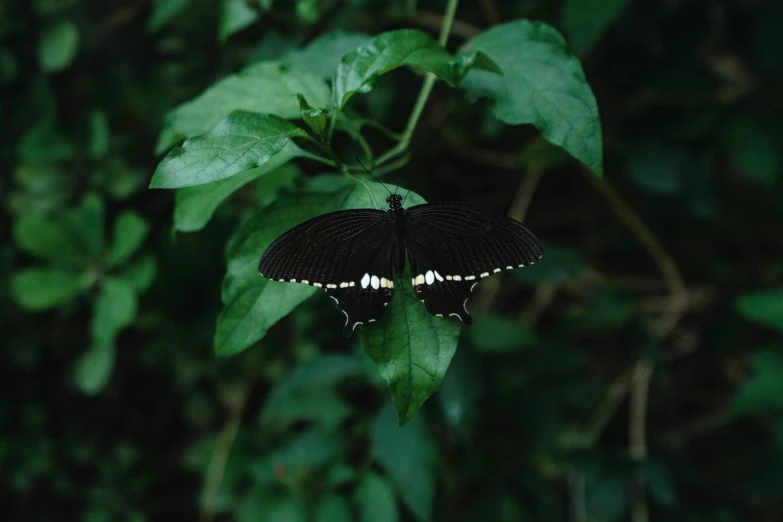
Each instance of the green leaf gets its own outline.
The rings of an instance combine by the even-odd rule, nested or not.
[[[302,118],[318,138],[322,141],[325,129],[326,131],[328,120],[328,110],[320,108],[315,108],[309,105],[304,96],[299,93],[298,98],[302,114]]]
[[[483,389],[481,359],[471,351],[464,349],[460,349],[456,353],[442,382],[438,391],[437,396],[446,423],[460,436],[465,440],[471,437],[479,415],[479,406]]]
[[[85,265],[89,259],[77,239],[62,220],[58,221],[48,219],[32,214],[20,216],[15,222],[13,230],[15,242],[20,249],[42,260],[47,261],[56,266],[71,268],[79,268]]]
[[[324,78],[331,78],[338,66],[342,57],[349,52],[364,44],[371,38],[367,35],[360,33],[349,33],[338,30],[323,35],[313,41],[304,49],[291,52],[283,58],[285,62],[301,70],[305,70],[317,76]]]
[[[434,39],[422,31],[411,29],[401,29],[380,34],[352,52],[344,56],[338,66],[333,79],[333,98],[335,107],[342,108],[354,93],[369,93],[378,76],[405,65],[420,68],[435,74],[451,85],[455,85],[460,79],[459,62]]]
[[[307,72],[274,62],[263,62],[249,66],[241,72],[227,77],[218,82],[197,97],[175,108],[167,117],[163,134],[174,135],[189,138],[200,135],[208,131],[233,111],[241,110],[265,114],[271,114],[287,119],[295,119],[300,117],[300,110],[296,94],[303,94],[314,106],[327,107],[329,102],[329,89],[325,82],[320,78]],[[163,145],[168,146],[168,142],[164,140]]]
[[[280,152],[275,155],[261,167],[245,171],[225,179],[198,186],[178,189],[175,196],[174,221],[175,229],[185,232],[193,232],[203,229],[207,224],[220,204],[241,187],[259,178],[270,174],[274,176],[278,174],[276,170],[287,163],[292,159],[303,155],[304,151],[290,140]]]
[[[576,277],[586,268],[586,264],[576,251],[571,249],[545,245],[544,249],[545,255],[534,264],[523,269],[513,271],[514,275],[529,283],[539,285],[563,283]]]
[[[298,435],[292,435],[287,438],[287,443],[281,448],[276,450],[265,458],[262,462],[253,466],[253,475],[256,480],[263,483],[279,480],[279,474],[280,470],[293,477],[304,472],[309,473],[316,469],[330,466],[339,456],[343,449],[343,439],[336,433],[318,429],[311,429]]]
[[[115,221],[112,243],[107,254],[107,261],[112,266],[116,266],[122,264],[131,258],[138,250],[141,246],[149,231],[149,224],[141,215],[131,210],[122,212]]]
[[[380,374],[388,384],[392,399],[397,409],[400,425],[407,424],[423,404],[438,387],[456,350],[461,323],[453,319],[432,316],[428,313],[420,300],[416,298],[410,285],[410,273],[407,268],[401,279],[395,277],[395,294],[382,319],[374,323],[362,326],[362,340],[365,350],[377,366]]]
[[[239,32],[252,24],[259,19],[259,13],[248,5],[245,0],[222,0],[222,7],[219,36],[220,40],[224,41],[234,34]]]
[[[736,305],[738,312],[744,317],[751,320],[777,329],[783,333],[783,290],[776,290],[774,291],[767,291],[745,294],[737,300]]]
[[[61,71],[69,67],[75,58],[79,47],[79,29],[73,22],[65,20],[52,27],[45,30],[39,42],[38,57],[41,68],[45,71],[53,73]]]
[[[339,209],[347,194],[343,192],[336,194],[301,194],[282,197],[247,222],[239,233],[228,255],[229,260],[221,298],[226,305],[219,317],[214,342],[215,352],[220,355],[230,355],[242,351],[263,337],[274,324],[316,292],[316,288],[301,284],[282,283],[267,280],[258,273],[258,263],[262,254],[277,237],[300,223],[322,214]]]
[[[783,413],[783,348],[779,345],[771,345],[760,352],[755,358],[753,369],[753,375],[744,382],[732,405],[732,410],[736,413],[740,414],[771,410]]]
[[[158,166],[150,184],[150,188],[178,188],[199,185],[227,178],[242,171],[262,166],[273,156],[281,151],[291,137],[304,137],[307,133],[302,129],[277,116],[239,111],[233,113],[208,133],[188,140],[182,146],[171,151]]]
[[[382,319],[372,324],[362,326],[362,339],[365,350],[378,367],[379,373],[387,382],[402,425],[408,422],[437,387],[443,378],[456,348],[461,324],[456,320],[431,316],[420,301],[415,297],[409,283],[410,275],[407,269],[402,279],[396,278],[395,294]],[[368,182],[357,187],[343,204],[343,209],[362,208],[384,208],[387,189],[378,183]],[[425,203],[424,199],[413,191],[406,195],[406,205],[411,206]],[[393,185],[386,185],[393,192],[403,190]]]
[[[369,471],[357,486],[354,493],[354,503],[357,509],[358,517],[361,522],[396,522],[400,520],[394,492],[390,483],[384,478],[373,472]]]
[[[78,242],[81,250],[85,256],[91,259],[96,259],[103,255],[105,235],[104,229],[105,221],[105,211],[103,199],[95,193],[86,195],[79,205],[65,213],[62,217],[63,226],[69,230],[74,240]]]
[[[350,522],[354,519],[351,513],[350,507],[347,501],[344,497],[334,494],[327,494],[319,503],[316,511],[315,522]],[[361,522],[366,522],[363,518]]]
[[[463,84],[472,100],[487,96],[494,101],[493,114],[499,119],[509,124],[533,124],[549,142],[560,146],[600,176],[603,170],[601,125],[596,100],[587,82],[579,60],[567,53],[565,41],[559,33],[545,24],[519,20],[493,27],[470,40],[464,47],[465,52],[482,51],[503,70],[503,76],[475,69],[468,73]]]
[[[652,497],[660,504],[664,506],[671,507],[676,506],[678,500],[673,478],[669,471],[660,460],[650,459],[642,463],[641,470],[645,478],[646,485]]]
[[[436,454],[435,447],[424,421],[421,417],[415,418],[406,427],[397,427],[395,420],[395,412],[388,406],[381,411],[375,424],[374,433],[374,444],[375,454],[379,463],[387,472],[396,486],[404,502],[418,521],[425,522],[432,520],[436,478]]]
[[[101,392],[106,386],[112,373],[115,361],[115,350],[113,345],[99,344],[94,344],[89,350],[82,355],[76,363],[73,377],[75,386],[83,393],[89,395],[93,395]]]
[[[137,313],[137,298],[134,288],[126,281],[116,278],[109,278],[103,281],[100,293],[96,299],[91,328],[93,342],[95,346],[112,345],[117,334],[123,329],[132,323]]]
[[[88,284],[81,275],[66,271],[53,269],[30,268],[13,274],[11,281],[11,292],[15,301],[20,307],[33,311],[41,311],[56,307],[61,304],[70,300],[82,293],[88,288]]]
[[[778,148],[768,132],[759,125],[758,121],[749,116],[740,116],[731,121],[724,131],[723,137],[730,152],[733,161],[743,174],[765,187],[769,188],[775,185],[780,176],[782,164]]]
[[[563,6],[562,23],[564,29],[569,38],[570,46],[574,53],[581,56],[589,51],[609,27],[619,16],[628,4],[628,0],[567,0]]]
[[[535,332],[527,326],[519,321],[515,321],[504,317],[490,315],[480,317],[475,320],[474,324],[468,331],[473,344],[481,351],[490,352],[502,352],[515,351],[530,348],[538,344],[538,338]]]
[[[176,16],[187,8],[195,0],[155,0],[153,10],[147,25],[147,30],[154,33],[160,30],[173,20]]]
[[[141,257],[137,260],[130,263],[118,276],[129,284],[137,293],[141,293],[147,290],[154,281],[157,271],[157,264],[155,258],[150,255],[146,255]]]

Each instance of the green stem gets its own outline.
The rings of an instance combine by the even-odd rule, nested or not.
[[[381,165],[385,163],[399,155],[407,149],[432,89],[437,78],[434,73],[427,73],[407,124],[397,145],[379,157],[376,164]],[[445,47],[448,39],[455,16],[459,0],[449,0],[444,15],[438,42]]]

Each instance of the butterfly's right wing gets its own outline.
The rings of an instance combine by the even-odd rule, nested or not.
[[[415,293],[424,303],[426,308],[431,315],[456,316],[465,324],[470,324],[471,320],[466,308],[467,301],[476,284],[480,279],[501,271],[530,265],[538,260],[544,251],[534,235],[519,222],[507,216],[486,209],[459,204],[424,204],[407,209],[407,234],[405,240],[410,261]]]
[[[337,302],[346,317],[344,335],[350,336],[357,325],[374,321],[380,318],[393,294],[391,223],[386,212],[372,209],[358,209],[333,212],[317,217],[295,227],[276,239],[263,254],[259,264],[259,272],[268,279],[284,282],[301,283],[322,288]]]

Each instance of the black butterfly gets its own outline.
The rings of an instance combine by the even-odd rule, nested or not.
[[[488,210],[460,204],[423,204],[403,210],[401,195],[393,194],[387,198],[388,211],[369,209],[344,210],[322,215],[298,225],[275,240],[264,253],[259,264],[259,272],[268,279],[306,284],[324,289],[341,307],[346,319],[344,335],[351,336],[357,325],[377,321],[382,315],[394,292],[392,267],[400,277],[403,272],[407,250],[415,293],[430,314],[436,316],[457,316],[465,325],[473,322],[465,306],[471,292],[480,279],[503,270],[527,266],[537,261],[543,253],[542,246],[532,233],[514,219]]]

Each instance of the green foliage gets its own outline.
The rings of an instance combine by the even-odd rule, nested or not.
[[[479,70],[472,71],[462,83],[473,100],[486,96],[494,100],[493,115],[508,124],[533,124],[548,141],[560,146],[591,169],[599,177],[603,172],[603,155],[601,127],[596,101],[585,77],[580,62],[568,53],[565,40],[558,32],[545,24],[521,20],[491,28],[466,43],[465,50],[482,52],[498,65],[503,74]]]
[[[150,184],[150,188],[180,188],[194,186],[220,180],[246,170],[262,166],[283,148],[291,137],[305,137],[305,131],[274,115],[260,115],[248,112],[236,111],[219,123],[209,132],[198,137],[187,140],[183,145],[172,150],[161,163],[155,173]]]
[[[0,501],[4,520],[76,520],[134,522],[175,519],[253,522],[401,521],[725,521],[783,519],[783,344],[781,237],[781,104],[783,7],[774,2],[654,2],[611,0],[333,2],[254,0],[159,0],[123,3],[77,0],[0,1],[0,298],[0,373],[8,399],[0,413]],[[311,217],[346,208],[385,208],[386,191],[357,161],[410,205],[456,200],[518,215],[545,244],[545,256],[534,265],[483,280],[467,303],[474,325],[428,315],[403,275],[383,318],[345,340],[340,310],[315,287],[267,281],[256,270],[263,250],[281,233]]]

